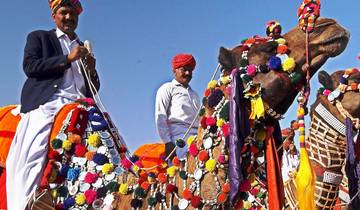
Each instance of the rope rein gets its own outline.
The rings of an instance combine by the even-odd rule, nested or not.
[[[111,129],[112,132],[115,132],[115,142],[118,148],[119,149],[121,145],[123,145],[127,148],[126,144],[124,140],[119,133],[118,130],[114,124],[109,122],[109,120],[105,113],[108,113],[105,107],[102,102],[99,94],[95,86],[91,80],[89,73],[90,75],[90,73],[85,70],[87,69],[82,59],[80,59],[80,63],[82,68],[83,68],[85,77],[85,82],[88,84],[90,91],[95,103],[98,107],[102,116],[106,122],[110,130],[111,126],[112,127],[115,129]],[[127,150],[125,154],[128,156],[130,155],[129,151]]]

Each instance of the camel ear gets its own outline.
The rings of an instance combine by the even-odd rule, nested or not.
[[[223,47],[220,47],[219,52],[218,61],[222,66],[225,69],[229,70],[234,67],[232,60],[231,51]]]
[[[322,84],[324,88],[329,90],[333,91],[334,87],[333,89],[333,82],[331,76],[325,71],[323,70],[318,73],[318,81]]]

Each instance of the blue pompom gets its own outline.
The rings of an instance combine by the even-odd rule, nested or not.
[[[210,95],[208,98],[208,106],[212,108],[216,106],[220,102],[224,95],[222,91],[219,89],[215,89]]]
[[[70,168],[67,173],[67,179],[71,181],[75,181],[78,177],[80,173],[80,168],[74,168],[76,169]]]
[[[156,174],[154,172],[150,172],[149,171],[148,176],[152,178],[156,178]]]
[[[136,155],[134,155],[129,158],[132,162],[135,162],[139,160],[139,157]]]
[[[103,116],[102,115],[96,108],[93,108],[88,111],[89,116],[89,120],[91,123],[91,127],[93,131],[98,131],[106,129],[107,125],[107,123]]]
[[[340,76],[339,81],[340,84],[347,84],[347,79],[342,76]]]
[[[273,70],[281,70],[282,67],[281,60],[280,58],[276,56],[271,56],[268,62],[268,64],[269,68]]]
[[[93,156],[93,162],[94,162],[98,165],[104,165],[104,164],[109,162],[109,161],[108,157],[103,154],[97,153]]]
[[[75,199],[72,197],[70,197],[64,200],[64,202],[63,206],[66,210],[67,209],[71,207],[75,204]]]
[[[177,139],[176,141],[176,145],[180,148],[184,148],[186,144],[184,140],[180,138],[181,139]]]
[[[60,172],[61,177],[62,176],[66,176],[70,167],[69,165],[62,165]]]
[[[142,206],[142,201],[139,199],[135,199],[137,198],[133,199],[132,198],[130,205],[131,203],[131,207],[136,208],[134,209],[139,208]]]

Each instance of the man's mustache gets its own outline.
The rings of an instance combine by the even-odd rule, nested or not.
[[[69,21],[64,21],[64,24],[75,24],[75,21],[71,21],[67,20]]]

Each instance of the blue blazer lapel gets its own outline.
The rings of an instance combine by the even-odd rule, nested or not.
[[[55,30],[54,28],[53,30],[51,30],[49,31],[50,39],[58,55],[62,55],[63,53],[60,43],[56,35]]]

